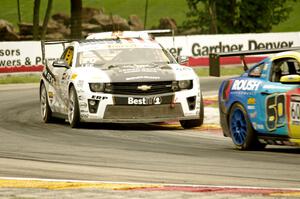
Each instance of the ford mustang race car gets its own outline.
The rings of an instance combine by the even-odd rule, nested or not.
[[[151,38],[131,37],[114,37],[102,39],[97,39],[90,37],[91,39],[71,42],[65,49],[60,58],[52,63],[45,66],[40,83],[40,105],[43,122],[50,122],[55,117],[63,117],[69,122],[71,127],[77,127],[81,122],[114,123],[140,123],[159,122],[173,120],[179,121],[184,129],[199,126],[203,123],[203,104],[199,78],[191,68],[179,65],[172,55]]]
[[[260,149],[264,147],[268,144],[289,145],[293,146],[300,145],[300,52],[294,51],[287,51],[290,49],[284,49],[280,50],[266,50],[253,52],[249,51],[245,52],[214,54],[210,56],[212,75],[218,70],[220,56],[227,56],[246,55],[257,54],[276,53],[264,59],[247,70],[241,76],[228,79],[222,82],[219,91],[219,99],[220,121],[224,135],[232,138],[234,144],[237,148],[242,150],[253,149]]]

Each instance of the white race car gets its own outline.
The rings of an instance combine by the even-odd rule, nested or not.
[[[179,65],[171,54],[155,41],[150,38],[134,37],[113,37],[115,38],[95,39],[90,39],[72,42],[64,51],[59,59],[50,64],[46,64],[45,68],[42,74],[40,84],[40,102],[42,118],[45,123],[52,121],[54,117],[59,117],[64,118],[69,121],[71,127],[78,127],[81,122],[118,123],[144,123],[170,121],[180,121],[183,128],[191,128],[202,125],[204,116],[202,95],[201,91],[199,78],[191,68],[185,66]]]

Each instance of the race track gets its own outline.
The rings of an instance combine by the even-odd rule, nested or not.
[[[120,182],[136,182],[190,184],[249,186],[257,186],[283,188],[300,188],[300,148],[268,146],[264,151],[256,151],[244,152],[233,149],[230,139],[222,137],[221,133],[200,131],[199,129],[187,130],[172,126],[166,127],[155,125],[147,125],[137,124],[133,125],[119,124],[86,125],[79,129],[71,129],[68,124],[63,121],[53,124],[45,124],[41,121],[39,109],[38,89],[36,85],[23,88],[0,89],[0,177],[52,178],[59,179],[94,180]]]

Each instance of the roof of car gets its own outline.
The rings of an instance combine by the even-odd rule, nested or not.
[[[150,39],[152,38],[151,35],[147,34],[149,33],[145,31],[117,31],[113,32],[108,32],[94,33],[90,35],[86,38],[87,40],[94,39],[108,39],[125,38],[135,38]]]

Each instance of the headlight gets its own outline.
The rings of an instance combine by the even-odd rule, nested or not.
[[[89,83],[90,90],[93,92],[103,92],[105,87],[105,84],[103,83]]]
[[[192,87],[192,80],[180,80],[182,81],[178,81],[178,85],[180,89],[191,89]]]

